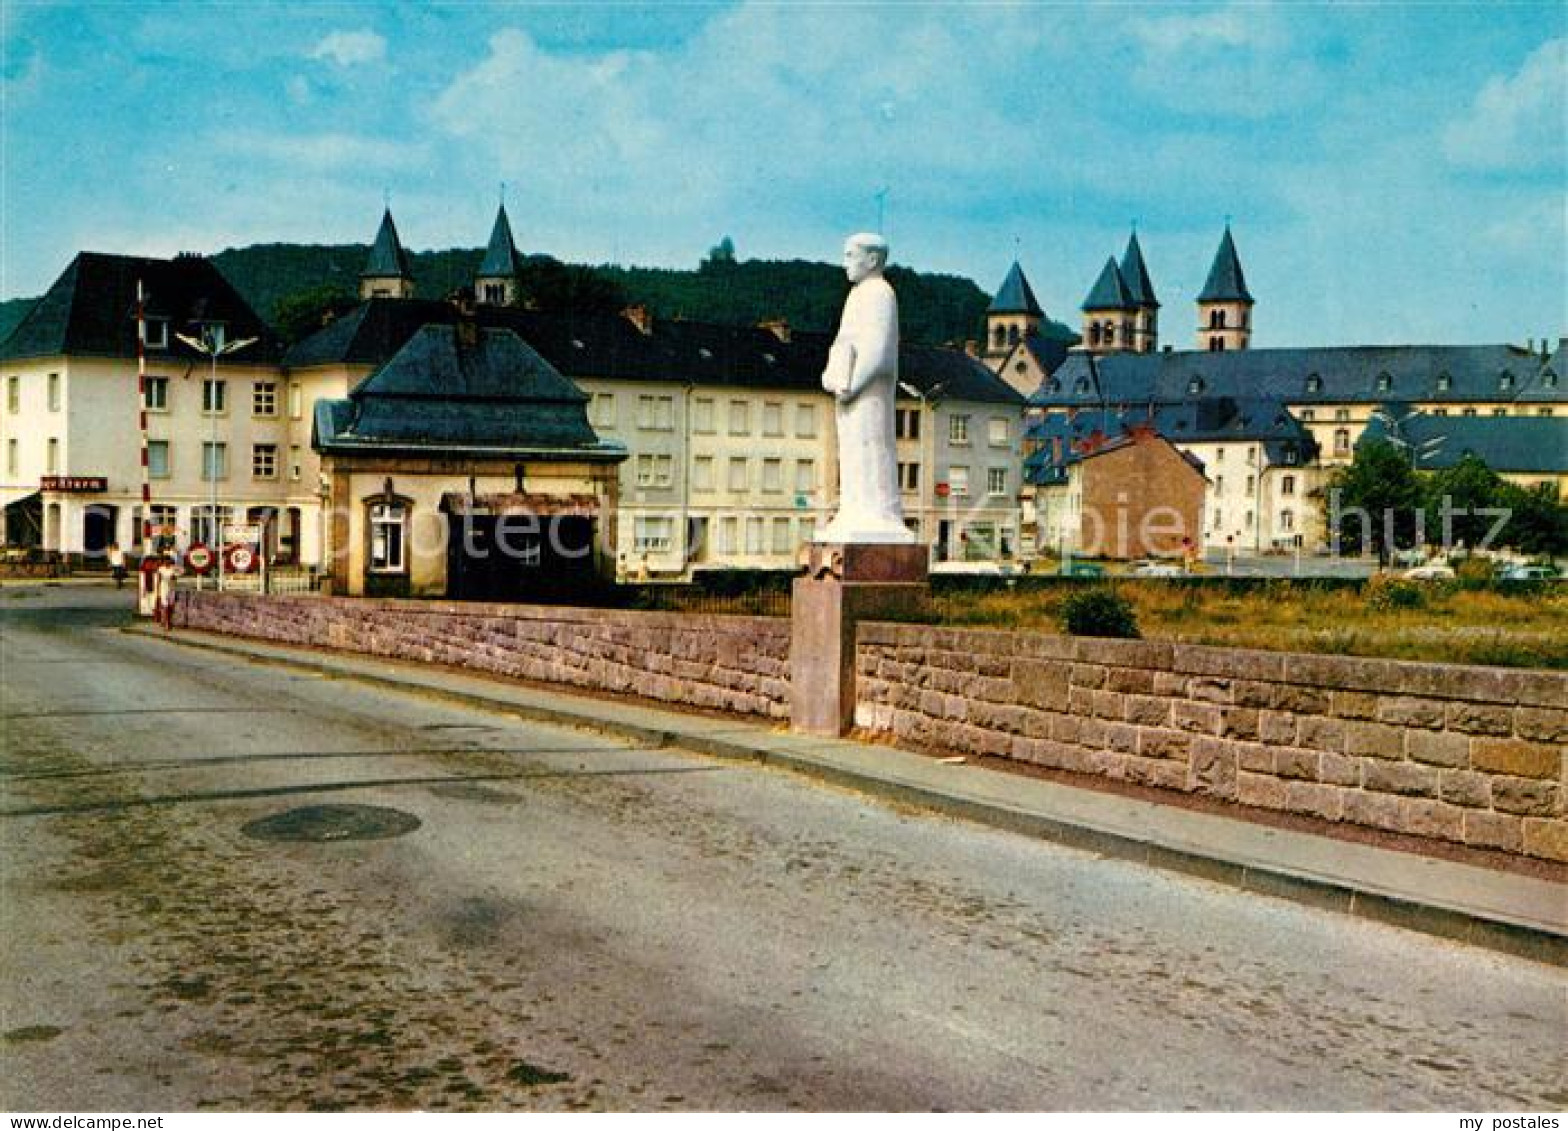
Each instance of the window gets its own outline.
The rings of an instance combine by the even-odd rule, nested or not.
[[[601,428],[613,427],[615,423],[615,397],[613,393],[592,393],[590,403],[590,421],[593,426]]]
[[[725,517],[720,520],[718,528],[717,549],[722,554],[734,554],[738,547],[738,520],[734,517]]]
[[[1004,446],[1008,444],[1010,436],[1009,422],[1007,418],[994,416],[989,419],[988,426],[988,442],[994,446]]]
[[[406,569],[405,551],[408,510],[400,501],[384,501],[371,504],[369,512],[369,571],[380,573],[403,573]]]
[[[148,442],[147,450],[148,472],[150,478],[167,478],[170,474],[170,445],[168,440],[153,440]]]
[[[638,427],[649,430],[673,430],[673,398],[669,396],[657,396],[646,395],[638,397]]]
[[[1467,417],[1476,417],[1478,414],[1476,407],[1467,407],[1462,410],[1462,416]]]
[[[1225,349],[1225,339],[1222,337],[1214,336],[1209,339],[1209,348],[1211,352],[1223,352]]]
[[[731,457],[728,464],[727,487],[731,492],[738,492],[747,490],[749,480],[748,459],[741,457]]]
[[[150,507],[149,521],[154,537],[163,536],[171,537],[175,535],[178,522],[178,508],[172,505],[162,504],[155,504]]]
[[[670,517],[646,516],[636,517],[634,529],[635,550],[639,553],[661,553],[669,551],[672,545],[673,521]]]
[[[919,490],[920,464],[912,462],[900,462],[897,466],[899,486],[904,491],[915,492]]]
[[[700,456],[695,458],[693,465],[692,484],[694,490],[706,492],[714,490],[714,460],[712,456]]]
[[[210,348],[214,352],[220,352],[226,343],[226,324],[219,322],[201,323],[199,336]]]
[[[787,554],[794,548],[790,533],[790,522],[788,518],[772,518],[771,525],[771,549],[774,554]]]
[[[168,410],[169,378],[165,376],[149,376],[145,379],[144,392],[144,406],[148,411],[159,412],[164,412]]]
[[[1224,475],[1217,475],[1214,480],[1216,492],[1223,492],[1224,488]]]
[[[1246,479],[1245,490],[1248,495],[1252,494],[1255,489],[1255,477],[1252,475],[1248,475]]]
[[[226,411],[226,381],[222,379],[216,380],[209,378],[203,380],[203,389],[202,412],[209,415],[214,414],[220,414]]]
[[[1253,512],[1249,510],[1244,514],[1243,526],[1250,528],[1253,524],[1254,518]]]
[[[1445,392],[1451,390],[1452,378],[1448,373],[1444,372],[1439,374],[1437,378],[1437,390]]]
[[[817,433],[817,409],[815,405],[807,403],[797,404],[795,431],[796,437],[807,438],[814,438]]]
[[[9,376],[7,380],[6,397],[7,411],[13,414],[20,413],[20,386],[21,380],[19,376]]]
[[[1556,388],[1558,383],[1557,376],[1553,370],[1544,370],[1541,376],[1541,383],[1544,388],[1552,389]]]
[[[728,430],[730,435],[748,435],[750,431],[749,416],[749,403],[743,400],[733,400],[729,403],[728,424]]]
[[[815,490],[816,485],[814,461],[809,459],[796,460],[795,467],[795,491],[800,494],[806,494]]]
[[[1377,376],[1376,383],[1376,389],[1380,392],[1388,392],[1392,387],[1392,376],[1386,372],[1382,372]]]
[[[1280,512],[1280,529],[1285,532],[1292,532],[1294,529],[1294,512],[1289,509],[1285,509]]]
[[[216,510],[216,523],[213,522],[213,509],[208,505],[192,507],[191,517],[193,541],[215,546],[219,543],[223,528],[232,524],[232,509],[228,506],[219,506]]]
[[[1334,415],[1335,422],[1348,422],[1350,418],[1349,410],[1343,408],[1335,410]]]
[[[1315,421],[1315,411],[1311,409],[1303,409],[1300,414],[1300,419],[1304,422],[1309,423]]]
[[[895,421],[895,434],[897,439],[918,440],[920,436],[921,410],[912,408],[901,408],[896,410]]]
[[[695,433],[710,434],[715,431],[714,416],[714,401],[710,398],[696,398],[692,404],[692,429]]]
[[[636,464],[636,482],[639,487],[670,487],[673,481],[673,456],[668,454],[638,454]]]
[[[1507,414],[1507,409],[1503,407],[1497,407],[1492,409],[1492,416],[1497,417],[1505,417]]]
[[[1005,468],[993,467],[988,469],[987,476],[987,493],[991,496],[1004,496],[1007,492],[1007,472]]]
[[[956,496],[967,496],[969,492],[969,468],[965,466],[950,466],[949,471],[949,487],[952,494]]]
[[[1283,463],[1290,465],[1298,464],[1299,458],[1298,448],[1293,444],[1288,444],[1282,449]]]
[[[1198,376],[1194,376],[1189,379],[1187,387],[1187,391],[1189,395],[1197,395],[1202,393],[1204,389],[1204,383],[1202,378]]]
[[[1211,529],[1218,532],[1223,526],[1223,511],[1217,509],[1213,514],[1213,520]]]
[[[45,472],[49,474],[59,474],[59,439],[50,437],[47,441]]]
[[[1334,430],[1333,439],[1333,454],[1341,456],[1349,454],[1350,448],[1350,434],[1348,429],[1341,428]]]
[[[963,414],[955,414],[949,418],[949,444],[969,444],[969,430],[970,416]]]
[[[145,317],[143,321],[143,341],[146,348],[162,350],[168,348],[168,319],[149,317]]]
[[[1500,374],[1499,379],[1498,386],[1501,391],[1508,391],[1514,388],[1515,381],[1512,373],[1505,370]]]
[[[1284,475],[1281,481],[1281,494],[1285,496],[1291,496],[1295,494],[1296,478],[1294,475]]]
[[[765,436],[775,437],[784,435],[783,414],[783,405],[778,402],[765,402],[762,411],[762,429]]]
[[[52,412],[60,410],[61,397],[60,378],[60,373],[50,373],[47,377],[47,409]]]
[[[301,419],[303,415],[303,392],[302,387],[297,381],[289,384],[288,395],[289,416],[293,419]]]
[[[259,417],[272,417],[277,415],[277,383],[270,381],[257,381],[253,383],[252,414]]]
[[[1210,318],[1210,329],[1225,329],[1227,320],[1226,311],[1222,309],[1216,309],[1211,311]]]
[[[1322,389],[1322,380],[1320,376],[1316,374],[1312,374],[1307,377],[1306,382],[1306,392],[1314,394],[1321,393]]]
[[[751,517],[746,519],[745,534],[745,550],[747,554],[756,555],[763,553],[764,523],[762,517]]]
[[[203,456],[202,479],[208,481],[218,480],[227,478],[227,444],[222,442],[214,443],[209,441],[203,443]]]
[[[1249,446],[1246,451],[1246,464],[1249,466],[1256,466],[1257,448]]]
[[[1432,415],[1436,417],[1447,417],[1449,414],[1449,409],[1445,408],[1437,408],[1432,411]]]
[[[277,479],[278,444],[253,444],[252,449],[252,477],[258,479]]]
[[[300,445],[291,445],[289,449],[289,478],[294,481],[302,479],[302,450]]]
[[[1218,464],[1224,462],[1224,458],[1226,450],[1224,447],[1218,447],[1215,452],[1215,460]]]
[[[17,438],[12,438],[7,441],[7,474],[15,478],[19,473],[19,442]]]
[[[1550,407],[1542,407],[1538,409],[1538,415],[1544,417],[1550,417],[1554,415],[1554,410]]]
[[[766,492],[779,492],[783,490],[782,460],[777,458],[765,458],[762,462],[762,490]]]

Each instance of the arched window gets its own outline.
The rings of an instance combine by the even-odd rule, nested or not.
[[[1210,329],[1222,329],[1226,328],[1226,311],[1222,309],[1213,309],[1210,315]]]
[[[1019,340],[1019,328],[1015,325],[1010,325],[1007,329],[1007,336],[1009,345],[1016,345]]]
[[[1002,347],[1006,341],[1006,331],[1003,326],[999,325],[995,327],[993,336],[995,346]]]
[[[1209,347],[1211,352],[1223,352],[1225,347],[1224,338],[1219,336],[1212,336],[1209,341]]]
[[[1089,324],[1089,333],[1090,343],[1093,347],[1099,345],[1101,340],[1101,332],[1099,322],[1095,321]]]

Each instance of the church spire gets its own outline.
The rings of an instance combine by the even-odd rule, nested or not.
[[[362,299],[377,297],[412,298],[414,291],[413,277],[408,256],[400,241],[389,207],[387,207],[360,278],[360,294]]]
[[[1251,313],[1255,301],[1248,288],[1228,222],[1204,286],[1197,299],[1199,322],[1197,333],[1198,348],[1213,351],[1248,349],[1250,344]]]
[[[514,305],[517,299],[518,279],[521,267],[521,257],[516,247],[504,203],[499,207],[484,257],[475,278],[475,295],[479,302],[494,305]]]
[[[1135,312],[1132,322],[1131,339],[1128,344],[1135,352],[1154,352],[1158,345],[1157,313],[1160,305],[1155,294],[1153,284],[1146,266],[1135,230],[1131,235],[1120,265],[1120,271]]]

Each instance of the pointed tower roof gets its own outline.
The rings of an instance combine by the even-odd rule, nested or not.
[[[1115,258],[1110,257],[1097,280],[1082,305],[1083,311],[1136,309]]]
[[[385,212],[364,268],[361,273],[361,278],[413,278],[407,254],[401,244],[389,207]]]
[[[508,217],[503,203],[498,210],[484,258],[477,272],[478,278],[493,278],[516,277],[519,273],[521,257],[515,245]]]
[[[1160,305],[1155,295],[1153,285],[1146,267],[1136,233],[1132,232],[1120,266],[1120,270],[1130,298],[1135,306],[1158,308]]]
[[[988,308],[987,314],[1010,314],[1021,313],[1041,317],[1045,316],[1019,264],[1015,259],[1002,285]]]
[[[1198,302],[1240,301],[1250,303],[1255,302],[1247,287],[1242,269],[1228,223],[1202,292],[1198,295]]]

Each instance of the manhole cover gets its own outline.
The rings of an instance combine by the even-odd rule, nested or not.
[[[246,836],[266,840],[317,842],[389,838],[404,835],[418,829],[422,823],[414,815],[390,808],[360,805],[320,805],[293,809],[248,823],[241,830]]]

